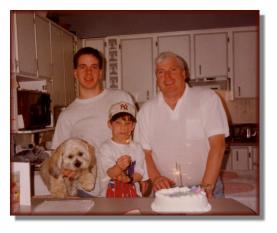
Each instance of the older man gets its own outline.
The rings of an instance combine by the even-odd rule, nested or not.
[[[189,72],[187,64],[182,58],[175,54],[170,52],[160,53],[156,60],[156,72],[157,84],[161,92],[153,99],[144,104],[138,114],[137,118],[138,122],[135,132],[135,140],[140,142],[145,152],[148,173],[154,185],[154,191],[164,188],[170,188],[173,184],[182,185],[196,185],[201,184],[205,190],[208,197],[212,197],[220,170],[225,148],[225,139],[229,134],[228,124],[226,115],[219,97],[211,90],[203,88],[190,88],[186,82],[189,78]]]

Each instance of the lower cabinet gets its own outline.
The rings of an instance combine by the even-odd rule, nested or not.
[[[257,146],[231,146],[229,151],[225,154],[223,164],[223,169],[228,170],[254,170],[258,168],[259,162],[258,150]]]
[[[232,167],[233,170],[249,170],[249,161],[250,163],[249,158],[250,156],[249,152],[249,148],[247,147],[243,147],[241,148],[235,148],[231,149]]]

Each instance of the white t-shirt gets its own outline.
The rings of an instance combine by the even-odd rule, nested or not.
[[[102,190],[101,196],[106,196],[106,192],[108,184],[110,180],[110,178],[107,174],[107,170],[111,167],[115,165],[117,160],[123,155],[128,155],[131,157],[132,161],[136,161],[135,167],[134,168],[134,172],[136,172],[142,175],[142,181],[146,180],[148,179],[148,175],[145,161],[145,157],[144,152],[142,148],[139,144],[132,141],[128,144],[121,144],[117,143],[110,139],[109,139],[101,146],[100,151],[100,155],[101,153],[100,159],[101,169],[103,169],[102,173],[103,175],[101,180],[101,184]],[[135,184],[137,194],[141,197],[141,193],[139,189],[139,185],[137,181]]]
[[[210,89],[186,86],[185,92],[178,102],[174,110],[167,105],[161,93],[156,97],[143,105],[137,116],[137,124],[135,130],[135,140],[141,144],[144,150],[151,150],[154,161],[158,169],[162,175],[170,178],[179,185],[193,185],[200,184],[205,171],[208,154],[210,148],[208,138],[213,135],[222,134],[229,135],[229,129],[226,114],[222,105],[220,98]]]
[[[61,143],[67,139],[72,138],[80,138],[85,140],[89,143],[94,146],[96,154],[97,162],[98,167],[99,148],[102,143],[109,138],[111,138],[111,130],[107,127],[108,115],[110,106],[121,101],[125,101],[129,103],[133,103],[132,98],[126,93],[120,90],[105,89],[98,95],[92,98],[86,99],[82,99],[76,98],[65,110],[61,112],[57,122],[55,131],[52,142],[52,149],[56,149]],[[98,196],[100,192],[99,179],[97,179],[96,184],[94,190],[89,194],[96,196]],[[99,173],[100,169],[96,169],[98,170],[97,177],[102,176]]]

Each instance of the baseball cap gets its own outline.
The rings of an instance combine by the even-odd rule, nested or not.
[[[109,112],[109,119],[110,119],[115,115],[119,113],[127,113],[131,115],[135,118],[136,116],[136,111],[135,106],[129,103],[125,102],[121,102],[117,103],[111,106]]]

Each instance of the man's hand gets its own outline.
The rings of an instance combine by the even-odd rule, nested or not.
[[[162,176],[160,176],[153,179],[153,189],[155,192],[161,189],[166,189],[170,188],[174,185],[176,184],[171,180],[169,178]]]
[[[211,199],[213,196],[214,185],[208,184],[201,184],[201,187],[205,192],[208,199]]]

